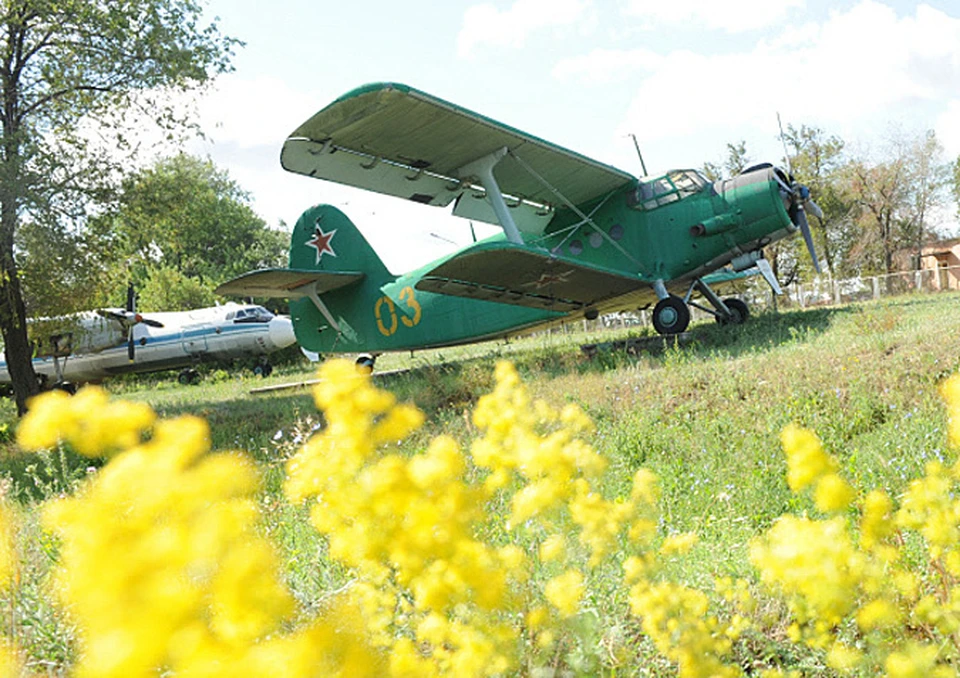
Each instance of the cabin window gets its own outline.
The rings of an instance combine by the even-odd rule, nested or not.
[[[274,315],[264,307],[258,306],[238,310],[233,323],[267,323],[273,319]]]
[[[636,209],[649,210],[677,201],[700,192],[708,185],[707,180],[695,170],[678,170],[648,181],[641,182],[635,191],[628,196],[628,204]]]

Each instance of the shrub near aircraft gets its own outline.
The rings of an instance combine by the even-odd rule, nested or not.
[[[137,313],[134,309],[134,294],[129,289],[126,309],[104,309],[33,323],[36,348],[32,366],[45,386],[72,391],[78,382],[99,381],[109,376],[181,368],[180,383],[191,383],[200,377],[194,368],[198,362],[254,356],[259,359],[254,371],[265,376],[272,371],[267,354],[293,344],[295,339],[290,318],[276,316],[261,306],[234,303],[182,312]],[[0,359],[0,383],[11,383],[6,363]]]
[[[219,286],[218,294],[289,298],[297,341],[306,349],[320,353],[392,351],[455,345],[500,337],[581,315],[591,320],[601,313],[654,306],[651,318],[658,333],[675,334],[687,329],[692,304],[713,314],[720,323],[743,323],[748,317],[748,307],[738,299],[721,299],[709,286],[749,270],[759,271],[779,294],[779,286],[761,250],[767,245],[801,230],[817,267],[805,209],[819,212],[806,190],[786,172],[769,164],[755,166],[728,180],[710,182],[695,170],[679,170],[641,179],[399,83],[381,83],[363,86],[337,99],[297,128],[284,143],[280,163],[289,171],[437,206],[453,205],[453,215],[499,225],[504,232],[464,248],[401,277],[390,273],[352,222],[334,206],[322,205],[305,210],[293,229],[288,268],[253,271]],[[696,291],[708,305],[691,301]]]

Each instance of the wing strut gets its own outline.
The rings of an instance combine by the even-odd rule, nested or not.
[[[493,167],[507,154],[508,148],[504,146],[490,154],[467,164],[457,170],[458,177],[477,177],[485,190],[497,217],[509,241],[520,245],[524,244],[519,231],[507,207],[500,189],[493,175]]]
[[[587,223],[610,244],[635,264],[642,270],[645,270],[640,261],[633,256],[618,243],[611,238],[608,234],[598,227],[592,218],[592,214],[601,206],[597,205],[591,213],[587,215],[563,195],[560,191],[555,188],[518,155],[511,152],[510,155],[533,177],[543,186],[557,197],[576,214],[582,219],[581,223]],[[601,204],[607,200],[614,192],[610,192],[604,199]]]
[[[342,333],[339,325],[333,317],[329,310],[319,297],[317,290],[317,281],[306,286],[304,293],[311,301],[338,334]]]

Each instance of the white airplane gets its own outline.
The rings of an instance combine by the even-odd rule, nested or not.
[[[261,306],[234,303],[182,312],[137,313],[133,308],[133,295],[130,291],[127,309],[101,309],[51,321],[51,326],[67,328],[41,337],[37,343],[33,366],[45,388],[55,387],[73,391],[76,383],[95,382],[114,375],[182,368],[178,378],[181,383],[192,383],[200,378],[194,366],[200,362],[253,356],[259,358],[254,372],[266,377],[273,370],[266,355],[296,342],[290,317],[275,315]],[[0,360],[0,384],[11,383],[5,360]]]

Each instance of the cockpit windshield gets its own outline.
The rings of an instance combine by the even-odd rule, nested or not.
[[[657,178],[640,182],[635,193],[631,195],[630,206],[637,209],[650,210],[679,200],[704,190],[709,183],[705,177],[695,170],[675,170]]]
[[[233,320],[234,323],[267,323],[275,316],[269,311],[263,307],[259,306],[247,307],[237,310]]]

